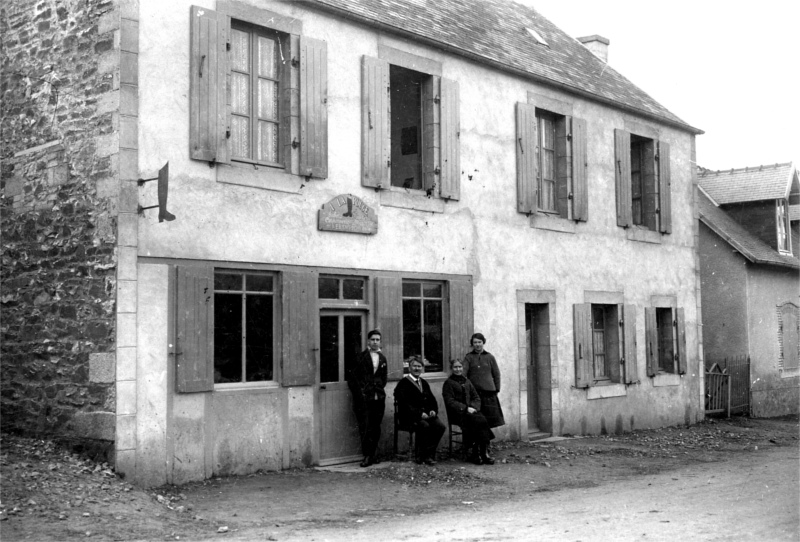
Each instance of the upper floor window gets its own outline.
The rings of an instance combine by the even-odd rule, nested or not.
[[[778,250],[791,253],[791,247],[789,215],[787,208],[787,204],[786,200],[776,200],[776,212],[777,238]]]
[[[556,202],[556,120],[555,116],[544,111],[537,111],[536,116],[538,128],[538,146],[539,150],[537,174],[538,194],[539,192],[538,203],[539,209],[546,212],[557,213]]]

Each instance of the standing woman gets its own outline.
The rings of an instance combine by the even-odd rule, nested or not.
[[[480,333],[474,333],[471,338],[472,351],[464,357],[464,374],[472,383],[477,390],[481,400],[481,412],[486,419],[490,428],[501,426],[505,424],[504,417],[498,397],[501,382],[499,368],[494,356],[483,348],[487,339]]]

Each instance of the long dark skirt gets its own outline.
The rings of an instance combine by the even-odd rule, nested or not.
[[[503,412],[497,396],[497,392],[489,391],[484,391],[478,390],[481,400],[481,412],[486,419],[490,428],[501,426],[506,424],[505,423]]]
[[[464,413],[461,417],[459,425],[463,432],[463,437],[465,448],[468,449],[473,443],[484,444],[495,438],[494,434],[491,430],[485,417],[480,411],[473,414]]]

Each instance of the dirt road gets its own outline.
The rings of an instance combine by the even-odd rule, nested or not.
[[[798,418],[767,420],[737,419],[625,434],[532,443],[501,443],[495,447],[496,466],[478,466],[446,458],[434,468],[396,460],[365,469],[354,467],[298,470],[214,479],[178,487],[170,486],[143,491],[115,477],[111,469],[65,452],[48,442],[1,436],[0,534],[3,540],[278,540],[282,541],[467,540],[748,540],[800,540],[800,474]]]

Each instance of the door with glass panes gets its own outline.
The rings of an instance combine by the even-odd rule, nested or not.
[[[365,340],[365,315],[362,311],[322,309],[320,313],[319,330],[320,335],[319,368],[320,442],[320,464],[325,465],[350,461],[361,458],[360,438],[356,419],[352,407],[352,397],[346,381],[347,370],[364,348]]]

